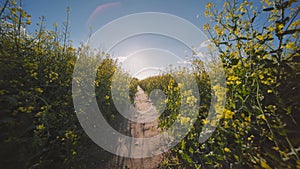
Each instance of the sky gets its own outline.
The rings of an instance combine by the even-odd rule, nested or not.
[[[31,14],[33,23],[37,23],[39,21],[39,17],[44,16],[46,17],[46,23],[49,28],[52,28],[53,23],[63,23],[66,17],[66,9],[69,5],[71,9],[70,19],[71,25],[71,38],[74,42],[75,45],[81,42],[87,41],[90,33],[90,26],[95,31],[104,25],[120,17],[131,14],[142,12],[159,12],[172,14],[186,19],[202,29],[203,24],[209,21],[204,17],[205,5],[209,0],[190,0],[186,1],[182,0],[126,0],[119,1],[99,0],[90,0],[86,1],[80,0],[27,0],[23,1],[25,11],[26,10]],[[29,29],[32,31],[37,26],[33,24]],[[98,6],[105,6],[100,8],[98,12],[95,12]]]
[[[33,17],[31,19],[33,24],[26,29],[31,33],[37,28],[36,24],[41,16],[45,16],[46,20],[46,28],[52,29],[54,23],[62,24],[66,17],[66,8],[70,7],[71,11],[70,16],[70,27],[71,31],[70,38],[73,42],[74,47],[78,47],[82,43],[88,43],[91,33],[94,33],[109,23],[121,17],[142,12],[157,12],[171,14],[177,16],[186,20],[201,30],[204,24],[210,21],[204,16],[205,6],[209,1],[207,0],[190,0],[186,1],[182,0],[123,0],[119,1],[101,0],[87,0],[89,1],[77,0],[23,0],[24,9]],[[111,51],[112,55],[122,63],[124,69],[134,75],[140,74],[140,78],[147,77],[147,72],[150,75],[164,71],[168,65],[179,65],[186,62],[181,60],[192,53],[190,49],[179,41],[175,39],[170,38],[159,35],[147,34],[129,37],[115,45]],[[213,3],[221,4],[221,0],[217,0]],[[124,26],[125,27],[120,29],[135,29]],[[178,25],[172,25],[175,29]]]

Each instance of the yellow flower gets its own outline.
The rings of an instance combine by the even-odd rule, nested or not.
[[[37,112],[35,116],[38,117],[42,115],[44,113],[42,112],[38,112],[38,114]]]
[[[229,148],[225,147],[224,150],[226,152],[231,152],[231,150]]]
[[[78,154],[77,153],[75,150],[71,150],[73,156],[74,154],[74,156]]]
[[[204,13],[207,18],[210,14],[210,12],[206,10]]]
[[[294,42],[290,42],[286,44],[286,49],[294,49],[295,47],[295,43]]]
[[[224,113],[224,118],[227,119],[231,119],[233,116],[234,114],[235,113],[230,110],[226,109]]]
[[[224,1],[223,8],[227,8],[225,7],[230,6],[229,2],[225,2]]]
[[[248,140],[249,141],[250,141],[255,137],[252,135],[246,139]]]
[[[273,91],[269,89],[268,91],[267,89],[267,93],[272,93]]]
[[[216,25],[215,24],[214,29],[217,35],[223,35],[224,33],[225,32],[221,29],[223,28],[221,28]]]
[[[212,7],[212,2],[211,4],[210,2],[206,4],[206,9],[208,9]]]
[[[297,168],[299,169],[300,167],[300,160],[297,160]]]
[[[208,121],[207,119],[202,119],[201,121],[204,126]]]
[[[279,24],[278,27],[279,31],[280,30],[284,28],[284,25],[283,24]]]
[[[190,121],[190,118],[188,117],[181,117],[180,120],[181,125],[186,123]]]
[[[265,77],[263,75],[259,75],[259,78],[262,79]]]
[[[266,162],[265,160],[260,160],[260,164],[262,168],[267,169],[272,169]]]
[[[43,91],[41,88],[37,88],[34,90],[40,93],[44,92]]]
[[[183,86],[183,84],[182,83],[178,83],[178,87],[180,90]]]
[[[264,114],[260,114],[262,115],[258,115],[257,118],[260,119],[267,121],[266,120],[266,118]]]
[[[37,131],[38,130],[42,130],[46,128],[45,127],[44,124],[43,124],[36,126]]]
[[[239,77],[235,76],[232,76],[228,77],[228,80],[231,81],[235,81],[239,79]]]

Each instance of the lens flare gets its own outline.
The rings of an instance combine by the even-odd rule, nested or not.
[[[87,25],[89,25],[89,24],[97,15],[98,14],[103,11],[108,9],[109,8],[121,5],[121,2],[111,2],[113,3],[108,3],[97,6],[90,16],[89,17],[87,21]]]

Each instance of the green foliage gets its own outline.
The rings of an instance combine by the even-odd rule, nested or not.
[[[0,84],[1,88],[1,152],[2,166],[5,168],[32,168],[59,167],[63,164],[67,164],[74,158],[75,150],[75,145],[77,144],[79,132],[79,126],[74,115],[71,94],[71,78],[74,64],[76,60],[75,53],[75,49],[69,44],[66,51],[62,51],[60,45],[56,41],[57,36],[54,32],[43,29],[42,22],[40,27],[36,32],[34,36],[28,35],[27,32],[21,32],[30,22],[30,17],[21,7],[17,6],[15,2],[9,1],[8,7],[5,12],[10,11],[6,15],[2,15],[3,24],[1,26],[1,72],[2,76]]]
[[[127,99],[123,84],[128,84],[130,98],[132,103],[139,84],[149,96],[154,89],[160,89],[166,96],[165,102],[157,106],[164,109],[160,118],[159,124],[162,129],[168,129],[177,119],[182,126],[191,126],[188,135],[165,156],[162,166],[166,168],[295,168],[300,166],[299,153],[300,140],[299,129],[300,110],[299,103],[300,98],[299,31],[299,7],[295,0],[271,2],[267,0],[263,0],[260,8],[249,2],[225,1],[221,12],[215,9],[212,3],[207,4],[205,15],[211,19],[211,25],[207,24],[203,27],[216,46],[222,60],[226,76],[227,90],[226,107],[223,113],[221,122],[211,137],[204,143],[197,142],[203,125],[214,122],[205,120],[208,114],[212,97],[214,89],[221,86],[211,86],[211,81],[200,60],[195,59],[193,65],[193,73],[183,70],[174,71],[164,75],[149,78],[139,81],[120,71],[116,62],[105,52],[93,54],[89,48],[84,45],[76,49],[70,44],[68,18],[70,10],[67,10],[67,19],[63,25],[64,30],[58,30],[58,25],[54,25],[54,30],[45,30],[45,17],[42,17],[35,32],[30,35],[23,29],[31,24],[30,17],[15,1],[6,0],[1,8],[0,47],[0,155],[2,168],[94,168],[108,161],[111,155],[97,146],[86,136],[77,119],[72,100],[72,81],[73,69],[77,60],[82,60],[85,64],[83,68],[93,68],[97,66],[96,78],[94,82],[81,85],[95,85],[95,93],[100,110],[107,120],[114,128],[119,129],[124,119],[118,112],[112,99],[112,83],[117,77],[116,91],[125,97],[116,101],[120,103]],[[190,117],[192,111],[188,106],[199,101],[193,92],[181,92],[182,87],[187,87],[191,84],[193,78],[195,78],[199,89],[200,101],[198,120],[192,121]],[[181,77],[186,86],[175,80],[177,75]],[[180,114],[180,108],[183,104],[187,106]],[[74,79],[80,81],[84,79]]]
[[[1,113],[0,116],[0,146],[1,168],[9,168],[88,168],[93,167],[91,163],[81,163],[87,159],[95,159],[97,150],[100,154],[104,151],[99,149],[85,134],[78,122],[74,109],[72,99],[72,89],[71,91],[73,69],[77,59],[87,57],[87,49],[83,46],[77,49],[73,48],[67,37],[68,29],[65,29],[62,34],[57,28],[54,31],[45,29],[45,18],[42,17],[37,29],[31,36],[26,32],[21,32],[19,28],[25,29],[26,25],[30,24],[30,16],[22,8],[12,1],[8,1],[6,7],[1,14],[0,44],[0,60],[1,64],[0,69],[1,73],[0,88]],[[109,79],[116,67],[115,63],[101,54],[100,59],[99,72],[95,83],[102,88],[97,89],[101,100],[105,100],[106,92],[104,97],[100,91],[110,91]],[[93,150],[86,153],[87,149]],[[108,110],[112,109],[110,105]],[[109,157],[106,152],[106,157]]]
[[[215,4],[207,3],[205,15],[210,18],[213,26],[208,24],[203,27],[217,47],[223,62],[227,78],[227,94],[226,107],[222,122],[209,140],[201,145],[192,137],[193,131],[173,150],[174,154],[170,156],[165,165],[171,168],[175,166],[182,168],[189,166],[193,168],[201,167],[208,168],[292,168],[299,167],[299,109],[299,41],[299,7],[295,1],[266,1],[261,2],[262,11],[250,2],[225,1],[221,11],[214,9]]]
[[[176,138],[176,133],[174,133],[175,127],[172,131],[170,128],[177,119],[179,121],[180,127],[190,127],[188,135],[175,147],[171,151],[167,158],[163,161],[162,166],[169,168],[199,168],[201,165],[199,155],[204,155],[209,152],[205,149],[200,149],[199,136],[203,126],[206,123],[205,118],[207,117],[211,99],[210,81],[208,75],[203,71],[203,65],[201,61],[195,61],[194,66],[198,68],[193,73],[189,71],[185,70],[172,71],[168,74],[158,76],[150,77],[139,82],[139,84],[148,94],[155,89],[159,89],[163,91],[166,96],[165,102],[162,104],[166,104],[159,120],[159,126],[164,130],[169,130],[169,134]],[[194,110],[188,105],[194,105],[197,101],[197,95],[190,93],[190,90],[186,90],[193,82],[192,78],[195,78],[199,90],[200,106],[199,113],[197,116],[198,120],[192,120],[192,116],[189,114]],[[177,82],[175,79],[181,79],[185,84]]]

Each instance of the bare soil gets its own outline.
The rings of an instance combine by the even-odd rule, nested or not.
[[[141,123],[135,122],[128,120],[126,124],[123,128],[123,132],[125,129],[125,133],[129,133],[130,137],[141,138],[145,138],[152,137],[159,134],[161,131],[158,126],[158,119],[156,118],[158,113],[148,97],[142,89],[138,85],[138,90],[135,95],[134,102],[134,110],[130,113],[137,118],[141,118],[145,121],[151,121],[149,122]],[[111,169],[152,169],[159,168],[161,163],[163,159],[163,154],[159,154],[161,155],[157,155],[147,158],[126,158],[119,156],[114,155],[104,168]],[[158,145],[147,145],[142,142],[135,142],[137,143],[132,143],[133,147],[131,147],[130,153],[138,153],[136,155],[144,151],[152,151],[153,147]],[[117,151],[125,152],[129,149],[124,150],[124,146],[119,148],[116,144]],[[134,145],[139,145],[143,145],[135,149]],[[156,119],[152,121],[151,119]]]

